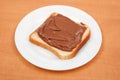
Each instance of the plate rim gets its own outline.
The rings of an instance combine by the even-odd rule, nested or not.
[[[51,5],[49,6],[44,6],[37,9],[33,10],[24,16],[20,21],[17,26],[15,30],[15,34],[14,39],[16,47],[18,51],[25,60],[27,60],[27,61],[35,66],[36,66],[43,69],[57,71],[63,71],[75,69],[84,65],[91,61],[98,53],[100,51],[102,43],[102,34],[101,29],[95,19],[90,15],[84,11],[78,8],[72,7],[72,6],[58,5]],[[16,36],[17,30],[19,25],[24,18],[28,16],[26,15],[29,15],[33,12],[45,7],[52,7],[50,6],[55,7],[56,6],[63,7],[67,7],[74,8],[83,12],[90,16],[96,23],[97,24],[101,35],[100,34],[101,38],[101,42],[99,48],[96,53],[95,56],[94,56],[89,60],[85,63],[79,66],[71,68],[65,69],[60,70],[62,69],[50,69],[39,66],[31,62],[27,59],[25,58],[27,57],[24,57],[21,53],[21,51],[20,51],[16,41],[17,36],[16,38]]]

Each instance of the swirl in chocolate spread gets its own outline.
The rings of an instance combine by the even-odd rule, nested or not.
[[[81,40],[83,34],[86,29],[84,26],[83,22],[81,27],[79,24],[78,24],[74,22],[70,19],[60,14],[55,15],[57,16],[50,16],[40,27],[39,29],[38,27],[38,35],[48,44],[61,50],[66,51],[72,51],[77,45]]]

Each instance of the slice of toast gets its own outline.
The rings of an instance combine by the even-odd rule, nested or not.
[[[52,52],[61,59],[64,59],[62,60],[73,58],[86,42],[89,38],[90,36],[90,30],[87,25],[84,24],[84,28],[85,26],[86,28],[86,29],[82,36],[82,39],[81,40],[77,45],[72,51],[64,51],[52,46],[48,44],[43,40],[39,37],[37,30],[36,30],[30,34],[29,39],[31,42],[46,49],[50,50]],[[53,13],[49,16],[53,16],[57,15],[57,13]],[[78,25],[82,26],[83,24],[81,23]]]

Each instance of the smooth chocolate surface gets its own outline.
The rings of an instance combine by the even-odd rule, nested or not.
[[[86,29],[84,26],[84,24],[81,24],[81,26],[78,24],[74,22],[70,19],[60,14],[58,14],[54,16],[51,16],[42,24],[38,30],[38,33],[41,38],[47,43],[52,46],[64,51],[72,51],[77,45],[81,40],[83,34]]]

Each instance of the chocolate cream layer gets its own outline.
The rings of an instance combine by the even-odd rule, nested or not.
[[[48,44],[51,46],[52,46],[64,51],[72,51],[77,45],[81,40],[82,38],[82,36],[86,29],[86,27],[84,27],[84,24],[80,25],[76,23],[70,19],[60,14],[58,14],[54,16],[50,16],[38,29],[38,34],[42,40],[43,40]]]

